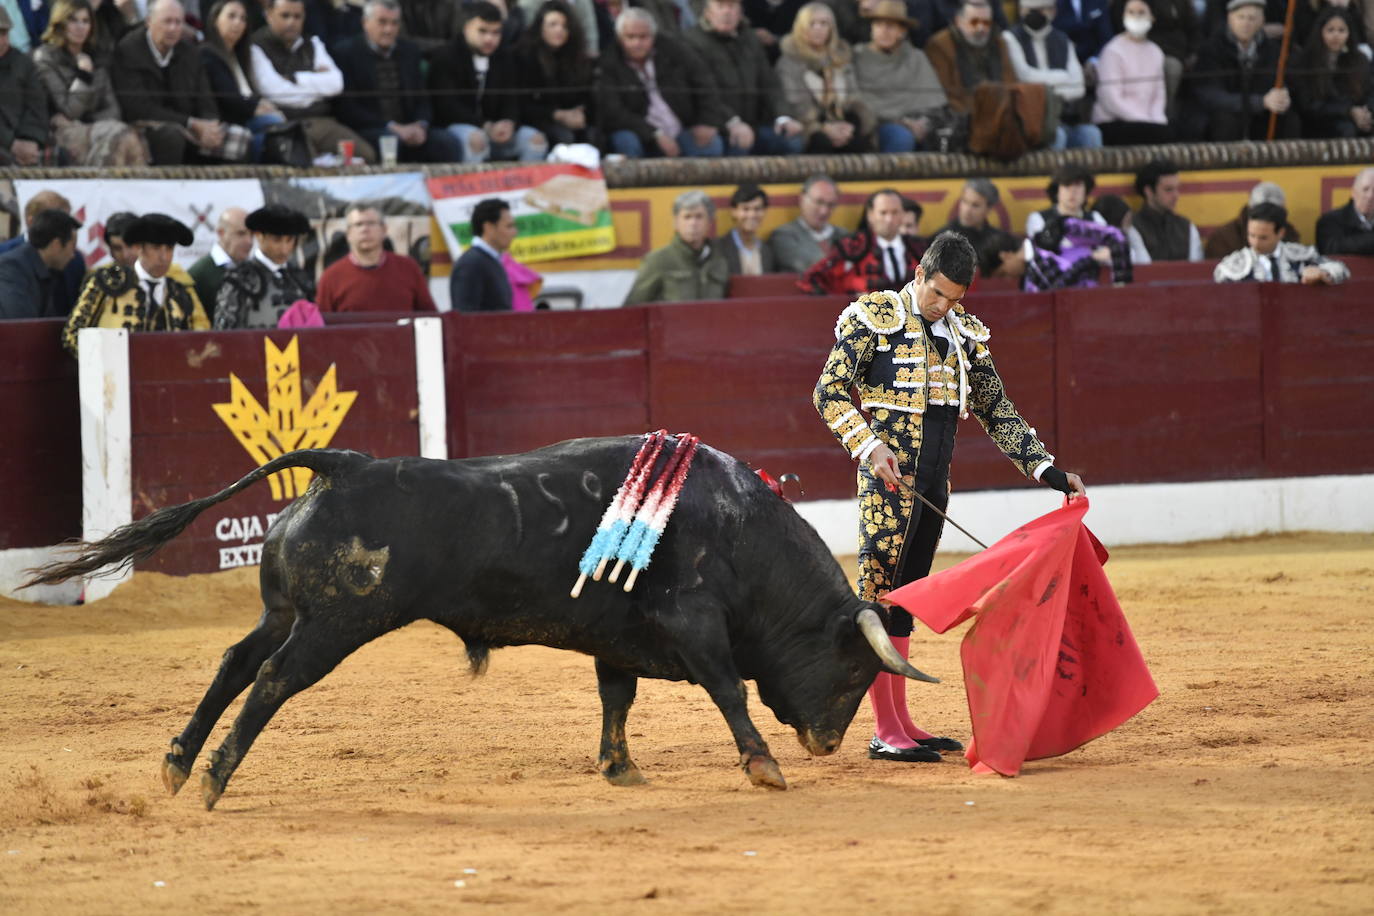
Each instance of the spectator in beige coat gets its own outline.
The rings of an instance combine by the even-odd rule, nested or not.
[[[873,151],[877,119],[861,96],[850,46],[839,37],[831,8],[824,3],[812,2],[801,8],[795,19],[792,32],[782,40],[777,71],[784,95],[794,117],[802,123],[807,152],[816,153]]]
[[[58,0],[52,9],[48,27],[33,55],[36,70],[47,95],[54,138],[76,165],[95,166],[148,165],[148,153],[136,130],[121,120],[121,112],[107,67],[96,63],[90,50],[93,27],[93,13],[89,0]]]
[[[932,123],[947,103],[946,94],[926,55],[907,40],[909,31],[918,24],[908,16],[903,0],[879,0],[865,16],[871,20],[871,40],[855,49],[854,65],[862,96],[878,118],[878,146],[880,152],[906,152],[928,147],[927,138],[932,139]]]

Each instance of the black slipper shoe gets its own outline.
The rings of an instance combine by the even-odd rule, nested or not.
[[[868,755],[870,759],[900,762],[941,762],[942,758],[937,750],[919,745],[911,748],[898,748],[887,744],[875,736],[871,741],[868,748]]]
[[[961,742],[955,739],[947,737],[934,737],[925,739],[916,739],[919,746],[939,751],[955,753],[964,751],[965,747]]]

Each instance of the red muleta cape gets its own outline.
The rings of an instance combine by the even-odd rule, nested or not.
[[[971,617],[976,618],[963,639],[961,657],[974,736],[965,755],[975,771],[1017,776],[1024,761],[1062,755],[1126,722],[1159,694],[1102,567],[1109,554],[1081,522],[1088,508],[1087,498],[1080,498],[1017,529],[986,550],[949,569],[892,591],[884,599],[906,610],[939,634]]]

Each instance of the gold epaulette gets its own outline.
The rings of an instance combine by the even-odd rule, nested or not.
[[[965,338],[975,343],[975,355],[982,357],[987,351],[985,345],[990,337],[990,331],[982,321],[967,311],[961,305],[954,308],[955,319],[958,323],[960,333]]]
[[[876,334],[890,335],[902,330],[906,324],[906,316],[902,302],[898,295],[889,291],[867,292],[843,310],[837,320],[836,329],[836,339],[842,336],[841,328],[847,317],[853,317]]]

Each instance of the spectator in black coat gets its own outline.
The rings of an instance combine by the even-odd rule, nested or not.
[[[1369,60],[1355,48],[1353,21],[1348,12],[1340,7],[1325,7],[1318,16],[1304,46],[1292,62],[1289,78],[1294,104],[1301,119],[1303,138],[1352,138],[1370,135],[1374,130],[1374,82],[1371,78]]]
[[[521,94],[521,120],[540,131],[553,143],[589,143],[600,146],[603,138],[597,125],[594,105],[595,71],[586,49],[586,39],[580,22],[563,0],[549,0],[538,8],[530,25],[521,37],[516,53],[523,90]]]
[[[411,162],[462,162],[462,149],[456,138],[444,129],[430,129],[433,116],[430,98],[423,84],[419,46],[400,36],[401,16],[398,0],[368,0],[364,10],[363,33],[340,43],[333,54],[344,78],[344,93],[335,100],[334,111],[339,120],[379,149],[382,136],[396,136],[399,161]]]
[[[226,136],[200,55],[190,44],[181,42],[184,29],[184,11],[176,0],[152,0],[145,25],[128,33],[117,45],[110,70],[124,119],[130,123],[148,122],[143,131],[151,151],[153,164],[179,164],[204,155],[199,151],[220,149]]]
[[[684,41],[698,56],[716,85],[725,116],[726,144],[730,155],[794,155],[803,152],[802,124],[790,116],[778,78],[754,32],[743,20],[740,0],[706,0],[696,25],[684,31]]]
[[[61,209],[50,209],[38,213],[28,228],[28,240],[0,257],[0,319],[62,317],[67,314],[56,300],[55,293],[61,273],[76,255],[76,231],[82,224]]]
[[[79,251],[54,276],[51,291],[52,306],[58,316],[66,316],[76,303],[85,280],[86,270],[85,260]],[[36,192],[26,203],[24,211],[25,232],[0,244],[0,256],[24,245],[28,237],[28,232],[37,220],[39,215],[49,210],[56,210],[71,216],[71,204],[65,197],[55,191],[46,189]]]
[[[11,46],[9,34],[12,27],[9,15],[0,7],[0,165],[34,166],[39,164],[48,136],[48,109],[42,83],[29,57]]]
[[[1193,89],[1199,117],[1206,122],[1206,140],[1227,141],[1265,138],[1271,112],[1279,115],[1276,137],[1282,138],[1297,137],[1301,124],[1292,108],[1287,88],[1274,88],[1281,43],[1263,32],[1264,18],[1263,0],[1228,0],[1227,27],[1211,34],[1200,50],[1196,70],[1208,77],[1194,81]]]
[[[541,161],[547,153],[548,139],[536,128],[520,123],[520,85],[513,52],[501,46],[502,11],[486,0],[478,0],[465,8],[467,16],[458,39],[432,55],[429,79],[436,126],[442,126],[460,142],[464,162],[500,160]]]
[[[1352,184],[1351,200],[1344,206],[1326,213],[1319,218],[1316,230],[1318,251],[1325,256],[1344,254],[1369,256],[1374,255],[1374,168],[1365,168],[1357,174]]]
[[[226,122],[243,126],[252,133],[251,157],[254,162],[261,161],[265,131],[269,128],[286,120],[276,105],[257,92],[251,81],[252,70],[250,52],[251,42],[247,40],[248,18],[245,0],[218,0],[210,9],[205,26],[205,39],[199,50],[203,66],[221,118]]]
[[[721,156],[725,146],[720,135],[725,119],[717,101],[714,85],[697,56],[683,44],[659,34],[654,18],[641,8],[627,7],[616,20],[616,42],[603,50],[598,95],[603,124],[614,152],[633,158],[644,156]]]
[[[508,204],[501,199],[491,198],[479,202],[473,210],[471,221],[472,243],[454,264],[450,280],[450,307],[456,311],[510,311],[512,307],[512,289],[502,258],[518,232]]]

